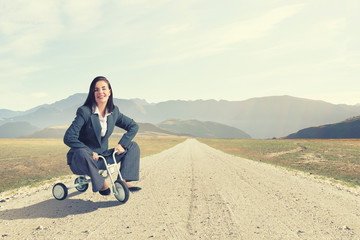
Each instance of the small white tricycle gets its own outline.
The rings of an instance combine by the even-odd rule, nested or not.
[[[104,162],[107,170],[100,170],[99,172],[106,180],[109,176],[113,187],[113,193],[116,199],[122,203],[126,203],[129,198],[129,190],[122,177],[120,171],[120,164],[116,163],[115,155],[118,151],[114,151],[113,155],[112,155],[114,162],[113,164],[109,164],[104,156],[99,156],[99,161],[101,158]],[[67,187],[62,183],[56,183],[53,188],[52,191],[53,196],[58,200],[63,200],[67,197],[69,189],[76,188],[80,192],[85,192],[88,188],[88,186],[91,181],[92,180],[83,174],[75,179],[74,185]],[[117,170],[118,178],[114,181],[112,175],[115,171],[115,167]],[[103,174],[106,172],[106,175]]]

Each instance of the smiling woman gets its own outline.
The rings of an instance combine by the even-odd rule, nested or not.
[[[94,192],[98,192],[102,195],[110,195],[110,189],[99,172],[100,169],[106,169],[104,163],[99,157],[99,155],[105,157],[107,161],[113,162],[112,157],[113,152],[117,152],[116,161],[121,163],[120,172],[130,191],[140,190],[140,188],[131,186],[128,182],[139,180],[139,173],[140,151],[138,144],[132,141],[138,130],[138,125],[134,120],[122,114],[119,110],[113,103],[113,96],[110,82],[104,76],[98,76],[92,81],[86,101],[77,111],[76,116],[73,122],[66,132],[64,138],[64,143],[71,148],[67,154],[68,164],[73,173],[80,175],[88,175],[91,179]],[[115,126],[124,129],[126,132],[114,148],[108,150],[108,141],[113,131]]]

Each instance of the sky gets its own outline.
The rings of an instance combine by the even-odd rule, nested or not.
[[[204,0],[107,0],[77,0],[0,0],[0,109],[9,109],[19,111],[27,110],[42,104],[50,104],[78,93],[87,93],[91,82],[97,75],[105,76],[111,83],[114,97],[124,99],[140,98],[152,103],[170,100],[191,100],[206,99],[241,101],[256,97],[287,95],[339,104],[360,104],[360,27],[360,0]]]

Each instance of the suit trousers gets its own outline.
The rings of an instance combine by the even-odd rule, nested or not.
[[[106,169],[104,161],[100,157],[98,161],[93,161],[93,154],[91,150],[84,148],[78,148],[74,153],[70,164],[70,168],[73,173],[79,175],[88,175],[91,179],[93,192],[99,191],[104,185],[104,177],[99,174],[99,170],[104,170]],[[125,180],[128,182],[133,181],[139,181],[140,151],[138,144],[135,142],[131,142],[125,152],[125,153],[119,155],[115,154],[115,156],[117,163],[121,162],[120,171],[123,178]],[[110,164],[114,163],[112,156],[105,157],[109,165]]]

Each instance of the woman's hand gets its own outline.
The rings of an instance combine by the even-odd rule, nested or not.
[[[93,159],[96,163],[98,161],[99,157],[97,153],[95,152],[93,152]]]
[[[122,145],[118,144],[114,149],[115,152],[116,150],[119,151],[115,154],[119,155],[125,152],[125,150]]]

